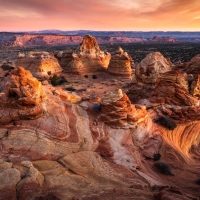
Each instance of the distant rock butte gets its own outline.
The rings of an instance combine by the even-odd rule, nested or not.
[[[54,56],[47,52],[29,52],[25,54],[23,53],[19,53],[18,58],[15,63],[16,67],[22,66],[25,69],[31,71],[32,74],[36,77],[41,79],[46,78],[48,78],[50,73],[51,75],[56,74],[62,72],[62,69],[59,64],[57,60]]]
[[[128,54],[127,52],[123,52],[125,51],[120,47],[118,47],[117,51],[116,49],[114,56],[113,54],[109,63],[108,69],[107,69],[109,73],[114,75],[119,76],[126,78],[132,78],[132,74],[131,63],[132,59]]]
[[[131,104],[130,100],[129,99],[125,93],[124,94],[120,88],[119,90],[113,93],[108,94],[102,97],[101,104],[101,120],[105,122],[105,123],[114,127],[130,127],[134,125],[139,119],[140,121],[144,119],[147,114],[145,107],[140,106]]]

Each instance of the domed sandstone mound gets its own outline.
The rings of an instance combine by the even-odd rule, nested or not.
[[[155,83],[160,76],[160,74],[164,73],[171,70],[171,62],[165,58],[164,58],[162,54],[158,52],[154,52],[149,54],[136,66],[135,73],[136,79],[139,81],[137,82],[141,82],[145,84],[151,84]]]
[[[62,72],[62,69],[59,64],[56,58],[49,53],[47,52],[29,52],[26,54],[19,54],[18,58],[16,61],[16,67],[22,66],[25,69],[30,71],[35,77],[40,79],[47,78],[49,77],[49,73],[51,75],[56,74]]]
[[[161,75],[161,74],[171,70],[171,66],[172,66],[171,62],[165,58],[164,58],[162,54],[158,52],[154,52],[149,54],[140,62],[140,63],[136,65],[135,69],[135,73],[133,76],[130,88],[128,92],[129,97],[133,103],[137,103],[140,99],[148,98],[151,97],[153,91],[155,87],[155,84],[158,79]]]

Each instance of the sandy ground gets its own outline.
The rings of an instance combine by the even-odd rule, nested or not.
[[[77,90],[75,92],[84,99],[87,100],[91,100],[95,101],[99,98],[100,98],[105,94],[111,92],[112,92],[118,89],[122,89],[125,92],[127,92],[131,81],[130,79],[124,79],[120,77],[117,77],[106,74],[106,72],[103,72],[96,75],[97,78],[95,80],[92,76],[94,75],[88,75],[88,78],[85,77],[80,75],[74,75],[66,73],[62,74],[67,80],[69,83],[58,86],[64,89],[72,87]]]

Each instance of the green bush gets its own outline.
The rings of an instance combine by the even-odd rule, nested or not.
[[[15,68],[11,66],[6,64],[3,64],[1,67],[5,72],[6,70],[9,71],[13,70]]]
[[[97,76],[95,75],[92,76],[93,79],[97,79]]]
[[[160,160],[161,154],[159,153],[155,153],[157,154],[154,154],[153,160],[156,161]]]
[[[200,185],[200,177],[199,179],[195,180],[195,184]]]
[[[76,89],[72,87],[66,87],[68,88],[64,88],[68,91],[73,91],[71,92],[76,91]]]
[[[157,123],[162,126],[168,129],[169,130],[174,130],[177,126],[175,121],[171,118],[167,116],[161,116],[154,120],[155,123]]]
[[[172,175],[173,176],[172,170],[171,169],[169,165],[163,162],[156,162],[158,163],[154,163],[154,165],[159,172],[166,175]]]
[[[50,81],[53,86],[61,85],[61,84],[69,82],[64,78],[66,77],[62,76],[58,76],[55,74],[54,73],[53,77],[50,77]]]

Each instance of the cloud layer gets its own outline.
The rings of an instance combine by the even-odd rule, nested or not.
[[[141,30],[143,31],[148,30],[173,30],[196,31],[200,31],[200,0],[148,0],[144,1],[138,0],[115,0],[111,1],[105,0],[46,0],[0,0],[0,31],[10,31],[33,30],[50,29],[73,30],[83,29],[92,30],[130,30],[134,31]]]

